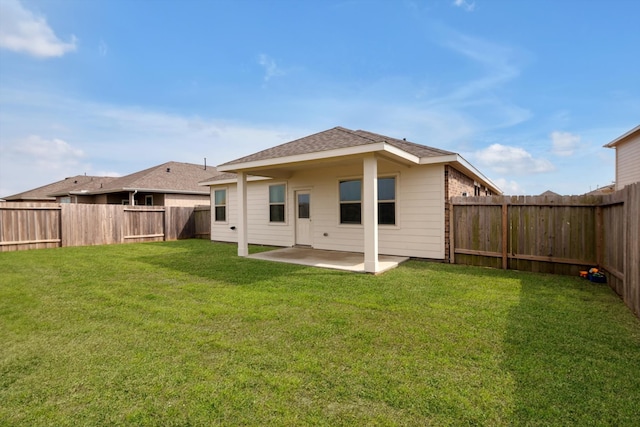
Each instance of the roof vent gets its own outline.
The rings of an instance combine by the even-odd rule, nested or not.
[[[168,167],[167,169],[166,169],[167,174],[168,173],[172,170]]]

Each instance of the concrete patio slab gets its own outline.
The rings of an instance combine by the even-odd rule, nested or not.
[[[248,258],[318,267],[323,268],[334,269],[354,272],[365,273],[364,266],[364,254],[360,253],[347,252],[323,250],[308,248],[292,247],[290,248],[285,248],[249,255]],[[401,263],[409,259],[408,257],[404,257],[383,255],[379,255],[379,262],[380,270],[376,274],[382,273],[396,267]]]

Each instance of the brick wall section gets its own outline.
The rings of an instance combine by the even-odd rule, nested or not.
[[[445,180],[444,186],[445,200],[445,262],[450,262],[450,198],[460,196],[490,196],[493,194],[491,190],[481,183],[477,183],[471,178],[452,167],[447,165],[444,170]]]

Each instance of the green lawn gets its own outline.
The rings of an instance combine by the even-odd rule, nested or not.
[[[607,285],[593,284],[583,279],[412,261],[378,277],[235,257],[236,246],[197,240],[172,242],[71,248],[0,253],[0,426],[186,425],[254,425],[258,426],[349,425],[520,425],[637,426],[640,419],[640,323]]]

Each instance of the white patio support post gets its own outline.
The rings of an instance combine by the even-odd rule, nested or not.
[[[377,160],[374,153],[365,157],[363,163],[363,207],[362,218],[364,229],[364,266],[365,272],[372,273],[377,273],[379,269],[378,250],[378,211],[377,207],[378,203]]]
[[[238,172],[237,177],[238,217],[237,216],[238,224],[238,256],[249,256],[248,246],[247,213],[247,181],[245,172]]]

